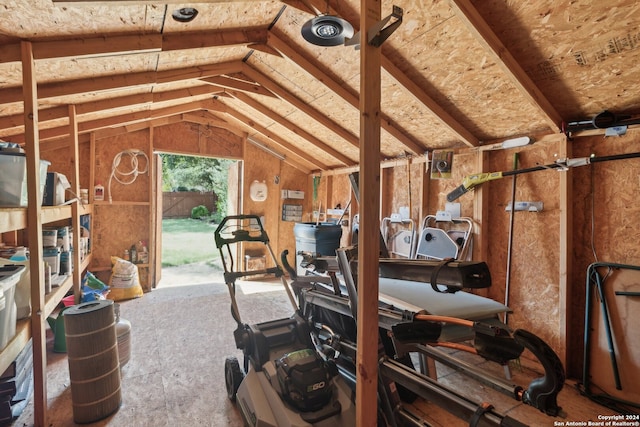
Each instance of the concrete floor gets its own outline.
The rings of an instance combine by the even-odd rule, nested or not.
[[[241,427],[242,423],[237,408],[227,399],[224,380],[224,359],[233,354],[241,360],[241,354],[235,347],[232,333],[236,326],[230,314],[228,290],[221,277],[199,281],[191,277],[195,284],[183,285],[179,275],[165,274],[158,288],[140,298],[120,303],[121,316],[131,322],[131,359],[122,369],[122,405],[111,417],[85,426],[162,427],[202,426],[217,427]],[[556,422],[597,420],[598,415],[614,414],[609,410],[600,406],[579,395],[572,384],[567,384],[559,396],[559,403],[567,412],[567,419],[551,418],[532,408],[468,379],[448,368],[438,365],[438,373],[440,381],[470,396],[477,402],[487,401],[495,405],[497,410],[532,426],[554,426]],[[237,297],[243,322],[252,323],[290,316],[292,309],[279,281],[269,282],[238,282]],[[53,353],[53,336],[48,341],[48,426],[53,427],[77,426],[73,420],[71,395],[66,354]],[[434,426],[463,426],[467,424],[430,403],[419,401],[410,408]],[[514,370],[514,383],[526,386],[530,378],[538,375],[530,369]],[[33,409],[30,403],[13,426],[33,426]],[[486,361],[486,368],[501,376],[502,368]]]
[[[161,284],[158,288],[138,299],[120,302],[121,317],[131,322],[131,359],[122,369],[122,405],[110,418],[84,426],[163,427],[201,426],[222,427],[243,426],[236,408],[226,397],[224,377],[224,359],[233,354],[241,359],[241,354],[235,347],[232,333],[236,325],[230,314],[228,289],[221,278],[218,283],[183,285],[177,283]],[[238,282],[237,294],[243,322],[251,323],[289,316],[292,312],[291,305],[283,292],[281,282],[270,283]],[[71,393],[66,354],[53,353],[53,336],[48,341],[48,426],[53,427],[77,426],[73,420]],[[13,426],[33,426],[33,409],[30,403],[21,416],[14,422]]]

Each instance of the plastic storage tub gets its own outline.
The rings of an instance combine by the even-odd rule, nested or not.
[[[23,153],[0,151],[0,207],[26,207],[28,203],[27,180],[26,155]],[[38,200],[42,204],[45,182],[46,184],[47,170],[50,162],[41,159],[40,164],[40,192]]]
[[[31,289],[30,274],[30,260],[19,261],[0,258],[0,268],[7,266],[20,266],[24,267],[21,271],[17,271],[14,273],[18,278],[18,282],[15,288],[14,296],[17,312],[17,320],[28,318],[31,314],[31,306],[30,293]],[[0,291],[0,295],[4,302],[4,297],[3,292]],[[5,277],[11,270],[5,270]],[[0,277],[3,277],[1,272]]]
[[[51,274],[60,274],[60,247],[44,247],[43,250],[43,260],[48,263],[51,268]]]
[[[0,267],[0,286],[2,290],[5,302],[4,307],[0,312],[0,348],[3,349],[14,336],[16,331],[17,310],[15,300],[15,291],[16,285],[19,281],[25,267],[20,265],[7,265]]]

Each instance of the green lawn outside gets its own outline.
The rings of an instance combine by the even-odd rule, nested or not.
[[[187,219],[164,219],[162,222],[162,267],[170,267],[188,264],[204,262],[213,266],[218,264],[219,252],[215,245],[214,234],[217,225],[204,220]]]

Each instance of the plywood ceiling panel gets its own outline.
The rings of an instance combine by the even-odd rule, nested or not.
[[[306,42],[301,35],[301,25],[314,16],[311,10],[339,15],[359,30],[360,0],[307,0],[303,2],[257,1],[196,3],[199,14],[191,23],[178,23],[170,17],[179,4],[110,4],[90,2],[58,3],[47,0],[6,0],[0,16],[0,128],[0,135],[18,138],[22,124],[20,40],[33,42],[41,112],[42,129],[56,129],[65,119],[62,115],[70,103],[78,106],[81,132],[92,132],[91,126],[114,120],[140,121],[143,111],[155,111],[208,101],[202,108],[218,115],[216,108],[232,107],[281,143],[316,156],[321,167],[338,167],[350,159],[357,160],[360,124],[358,101],[360,86],[360,52],[351,46],[319,47]],[[383,68],[381,76],[381,158],[417,155],[436,149],[475,146],[516,136],[559,132],[562,121],[587,119],[605,109],[634,117],[640,114],[640,7],[630,0],[595,2],[576,0],[520,2],[511,0],[386,0],[381,3],[383,16],[390,14],[394,5],[403,8],[403,24],[382,44]],[[212,99],[224,91],[250,91],[250,98],[220,96],[216,104]]]
[[[476,2],[480,12],[502,40],[508,40],[510,49],[536,83],[547,94],[558,94],[554,99],[557,109],[568,119],[577,119],[605,109],[621,111],[638,111],[640,107],[639,88],[640,80],[634,77],[640,74],[640,6],[634,1],[595,2],[587,1],[562,1],[510,2],[510,6],[505,8],[502,0]],[[503,25],[508,21],[513,25]]]

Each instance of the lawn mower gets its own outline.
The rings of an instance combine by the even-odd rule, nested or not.
[[[339,374],[335,362],[319,351],[314,342],[314,329],[302,318],[296,301],[270,246],[268,237],[258,216],[252,215],[226,216],[215,231],[215,241],[223,262],[225,282],[231,296],[231,313],[238,326],[233,334],[237,348],[243,351],[244,358],[242,367],[236,357],[228,357],[225,361],[225,382],[228,398],[238,404],[245,425],[260,427],[274,426],[281,427],[315,426],[322,427],[350,427],[355,425],[355,411],[353,391]],[[236,279],[255,275],[268,275],[280,278],[293,307],[293,316],[250,325],[242,322],[236,299]],[[234,251],[237,243],[252,242],[264,244],[275,266],[260,270],[242,271],[242,267],[234,263]]]

